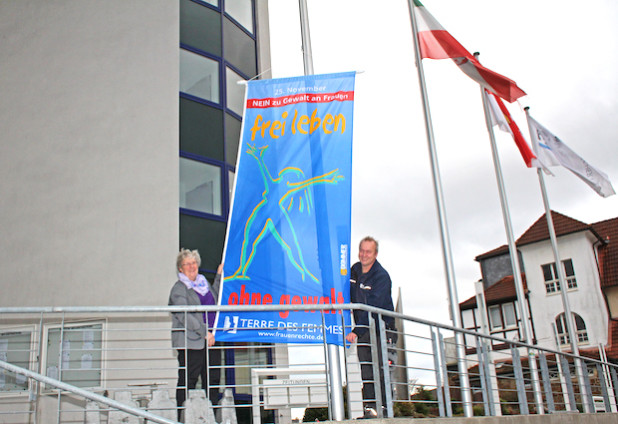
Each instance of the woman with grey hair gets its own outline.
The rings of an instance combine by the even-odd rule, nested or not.
[[[187,390],[195,389],[198,378],[201,378],[203,387],[212,404],[216,404],[218,397],[218,388],[212,388],[219,385],[220,375],[221,349],[208,349],[215,346],[215,338],[212,332],[216,313],[212,312],[205,313],[199,312],[173,312],[172,317],[172,346],[177,349],[179,366],[176,396],[179,421],[181,417],[182,406],[187,396]],[[220,263],[213,285],[202,275],[198,273],[201,260],[198,250],[183,249],[178,253],[176,264],[178,272],[178,280],[173,286],[170,293],[168,305],[172,306],[183,305],[215,305],[217,302],[223,264]]]

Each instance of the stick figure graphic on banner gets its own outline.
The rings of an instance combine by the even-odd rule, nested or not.
[[[300,212],[310,212],[314,207],[311,187],[320,184],[336,184],[345,177],[336,169],[309,179],[304,179],[304,172],[299,167],[286,166],[277,173],[277,178],[273,177],[264,161],[263,156],[269,145],[258,147],[254,145],[247,144],[248,148],[246,152],[256,160],[264,186],[260,201],[256,204],[246,221],[244,229],[244,236],[241,249],[239,266],[233,274],[225,278],[225,280],[250,280],[248,270],[258,251],[260,241],[270,234],[282,248],[293,267],[299,271],[303,281],[308,278],[319,285],[319,280],[306,266],[302,251],[290,212],[295,208]]]

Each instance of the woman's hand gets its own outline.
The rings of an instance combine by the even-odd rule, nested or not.
[[[206,338],[208,347],[212,347],[215,343],[215,337],[211,332],[207,332]]]

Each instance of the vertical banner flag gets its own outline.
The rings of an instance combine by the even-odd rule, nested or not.
[[[351,208],[351,174],[354,87],[355,72],[248,82],[233,202],[229,220],[224,258],[223,282],[220,291],[220,305],[300,305],[349,303],[349,263]],[[323,343],[325,335],[327,343],[343,344],[344,325],[350,322],[349,312],[325,311],[323,317],[319,311],[221,311],[217,318],[217,340],[277,343]]]
[[[578,155],[556,136],[528,115],[528,123],[532,137],[532,143],[537,157],[547,166],[554,166],[561,165],[568,169],[572,172],[587,184],[602,197],[607,197],[616,194],[609,179],[605,173],[591,165]]]

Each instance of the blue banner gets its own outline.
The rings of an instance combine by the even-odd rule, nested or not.
[[[300,305],[349,303],[349,263],[351,207],[351,172],[354,84],[355,73],[342,73],[248,82],[234,195],[228,227],[224,259],[224,277],[220,293],[220,305]],[[259,312],[221,312],[217,318],[217,340],[277,343],[322,343],[343,344],[344,325],[349,325],[349,312],[326,311],[323,321],[321,312],[295,311],[263,311]]]

